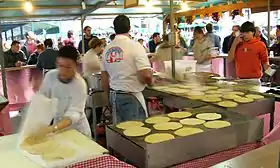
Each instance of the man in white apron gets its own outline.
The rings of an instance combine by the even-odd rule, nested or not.
[[[139,120],[143,119],[147,117],[147,111],[145,101],[142,92],[144,89],[146,84],[150,85],[152,82],[152,74],[150,64],[144,48],[139,43],[134,41],[130,39],[128,33],[130,29],[130,21],[128,17],[124,15],[120,15],[115,18],[114,23],[114,27],[116,34],[115,38],[105,49],[102,59],[101,72],[102,70],[102,84],[105,94],[105,99],[106,103],[110,104],[112,108],[113,116],[113,122],[116,123],[124,121],[133,120]]]

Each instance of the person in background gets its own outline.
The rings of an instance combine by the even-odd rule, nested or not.
[[[151,53],[155,53],[155,51],[158,44],[159,46],[161,39],[160,38],[160,34],[159,33],[155,33],[152,35],[152,39],[149,41],[148,45],[150,54]]]
[[[31,54],[34,53],[34,52],[36,48],[36,44],[34,40],[34,36],[35,36],[33,32],[27,32],[25,35],[26,41],[22,47],[21,49],[25,54],[27,58],[28,59]]]
[[[211,50],[214,46],[213,42],[212,41],[209,36],[205,36],[204,32],[203,32],[202,28],[197,26],[194,30],[194,36],[195,42],[193,46],[194,58],[196,61],[197,59],[197,66],[196,64],[197,70],[197,72],[212,72],[211,63],[212,56],[211,54]]]
[[[93,36],[91,30],[92,32],[92,28],[90,26],[86,26],[84,29],[84,52],[86,53],[90,48],[88,44],[89,42],[92,38],[96,38],[96,36]],[[81,54],[83,53],[82,44],[82,39],[79,43],[78,50]]]
[[[187,55],[188,53],[188,47],[185,40],[184,39],[181,35],[181,30],[177,28],[176,27],[177,32],[176,30],[176,40],[177,42],[176,47],[179,48],[184,49],[184,51],[185,51],[183,55]]]
[[[280,25],[277,25],[276,34],[276,42],[271,46],[270,51],[273,51],[275,57],[276,56],[280,56]]]
[[[109,36],[110,42],[111,43],[115,38],[116,34],[114,34],[116,33],[112,34]]]
[[[20,50],[21,46],[20,48],[20,42],[18,41],[13,41],[11,45],[11,48],[7,51],[4,53],[5,66],[6,68],[11,67],[19,67],[25,65],[26,60],[26,56],[23,51]]]
[[[141,38],[139,39],[138,40],[138,41],[144,48],[147,54],[149,52],[148,48],[146,48],[144,44],[144,40]]]
[[[156,51],[152,58],[151,57],[151,62],[153,62],[153,70],[157,71],[158,72],[165,72],[165,68],[164,61],[170,61],[171,59],[171,47],[169,40],[169,35],[163,35],[163,41],[156,49]],[[183,59],[183,56],[185,52],[184,48],[177,46],[175,50],[175,60],[179,60]]]
[[[206,35],[210,40],[211,38],[212,42],[216,48],[221,49],[221,38],[217,35],[213,33],[213,25],[210,23],[206,25],[206,29],[207,31]]]
[[[227,54],[229,51],[231,47],[232,43],[236,36],[237,35],[240,33],[240,26],[238,25],[234,25],[232,28],[232,34],[224,38],[222,51]]]
[[[45,51],[44,51],[39,55],[37,65],[36,65],[38,69],[42,70],[46,70],[47,71],[51,69],[55,69],[56,67],[56,60],[58,56],[58,51],[53,48],[53,43],[52,39],[47,39],[44,41],[44,45],[46,49]]]
[[[28,65],[35,65],[37,64],[39,55],[45,50],[44,44],[40,43],[41,44],[37,44],[35,52],[32,54],[30,56],[27,62]]]
[[[74,129],[78,131],[91,139],[91,130],[84,111],[85,106],[87,97],[87,90],[86,85],[84,80],[77,71],[77,62],[79,55],[76,48],[71,46],[63,46],[59,51],[59,55],[57,59],[57,69],[49,71],[45,76],[44,80],[39,90],[39,94],[41,94],[49,98],[58,100],[58,104],[56,112],[54,116],[54,121],[52,125],[40,128],[39,130],[30,136],[27,140],[31,141],[37,139],[43,138],[49,134],[58,132],[59,131],[67,129]]]
[[[83,72],[84,76],[89,76],[93,74],[93,73],[97,73],[100,72],[100,66],[99,55],[102,54],[103,50],[103,45],[102,40],[101,40],[97,38],[93,38],[89,43],[89,45],[91,48],[84,56],[82,59],[83,67]]]
[[[235,61],[236,69],[236,74],[238,79],[242,79],[255,83],[260,83],[260,79],[262,76],[262,65],[265,71],[269,68],[269,63],[267,49],[264,43],[259,40],[255,37],[254,36],[256,30],[254,24],[251,22],[246,21],[248,22],[243,23],[241,27],[241,35],[235,38],[235,39],[230,50],[228,58],[231,61]]]
[[[67,40],[66,38],[63,42],[65,47],[66,46],[73,46],[74,48],[75,44],[75,40],[73,36],[73,31],[69,30],[67,33]]]
[[[104,101],[107,105],[112,107],[113,123],[118,123],[123,121],[136,120],[141,120],[147,118],[147,113],[146,104],[142,92],[144,89],[146,84],[151,86],[152,82],[152,73],[150,63],[147,57],[143,46],[129,38],[130,25],[130,21],[128,17],[124,15],[120,15],[115,18],[113,22],[114,28],[116,34],[115,40],[106,47],[102,61],[101,69],[102,73],[102,84],[104,92]]]
[[[255,33],[255,37],[264,43],[267,48],[268,48],[267,40],[265,39],[263,35],[260,27],[255,27],[256,31]]]

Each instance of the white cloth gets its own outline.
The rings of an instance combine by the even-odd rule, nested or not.
[[[146,117],[148,117],[148,113],[146,105],[146,102],[142,93],[143,92],[138,92],[136,93],[132,93],[137,99],[140,103],[145,111],[146,115]]]
[[[110,86],[113,90],[117,90],[134,93],[139,101],[140,101],[144,109],[146,109],[146,106],[141,97],[142,93],[140,93],[144,90],[145,86],[144,84],[140,82],[138,75],[138,71],[151,68],[151,66],[145,50],[141,44],[132,40],[128,36],[122,35],[117,35],[113,41],[105,48],[104,54],[102,58],[101,71],[105,71],[109,74],[110,80]]]
[[[71,128],[75,129],[80,132],[89,137],[91,137],[91,132],[89,124],[84,111],[87,95],[86,89],[86,85],[84,79],[77,73],[74,79],[70,83],[66,84],[61,82],[58,78],[58,70],[50,70],[46,75],[43,82],[39,92],[40,93],[50,98],[58,99],[57,111],[54,118],[54,123],[56,123],[64,117],[69,117],[72,121]]]
[[[92,49],[91,49],[83,56],[82,61],[82,66],[84,75],[87,76],[92,75],[94,73],[100,72],[100,61],[96,52]]]
[[[212,73],[212,68],[211,64],[206,65],[202,64],[196,64],[196,72],[208,72]]]

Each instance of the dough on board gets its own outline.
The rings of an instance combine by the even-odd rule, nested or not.
[[[203,130],[198,128],[182,128],[180,129],[175,131],[174,134],[178,136],[187,136],[203,132]]]
[[[168,117],[182,119],[182,118],[186,118],[192,116],[192,113],[184,111],[180,111],[182,112],[173,112],[168,114],[167,113]]]
[[[206,122],[205,120],[194,118],[188,118],[180,120],[180,123],[184,125],[195,126],[196,125],[200,125]]]
[[[153,134],[146,136],[144,140],[146,141],[144,142],[151,143],[159,143],[161,142],[170,140],[175,139],[175,136],[171,134],[165,133],[157,133]]]
[[[151,117],[146,119],[145,122],[149,124],[153,124],[162,123],[169,122],[171,119],[169,117],[161,116],[154,116],[156,117]]]
[[[136,127],[136,126],[140,127],[144,125],[145,124],[139,121],[125,121],[127,122],[122,122],[116,125],[116,127],[120,129],[124,129],[124,130],[132,127]]]
[[[134,127],[127,129],[123,131],[123,134],[129,137],[137,137],[146,135],[151,132],[151,129],[144,127]]]
[[[160,131],[175,130],[179,129],[179,128],[183,127],[183,125],[177,122],[167,122],[165,123],[161,123],[153,125],[154,129]]]
[[[42,154],[41,158],[49,162],[61,160],[67,159],[71,158],[75,156],[76,152],[73,148],[70,147],[65,145],[65,146],[60,145],[59,147],[55,149],[50,152]]]
[[[223,118],[222,117],[222,115],[217,113],[199,113],[201,114],[197,114],[196,117],[196,118],[204,120],[215,120]]]
[[[215,129],[227,127],[231,125],[231,123],[227,121],[218,120],[216,121],[209,121],[205,123],[204,122],[204,126],[208,128]]]

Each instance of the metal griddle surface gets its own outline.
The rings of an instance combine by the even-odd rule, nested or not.
[[[205,113],[212,113],[212,112],[221,114],[223,118],[219,120],[223,120],[228,121],[232,124],[230,125],[233,126],[239,124],[248,122],[249,120],[253,120],[254,118],[250,116],[244,116],[244,115],[233,112],[228,111],[223,109],[211,106],[204,106],[206,107],[202,107],[194,109],[188,109],[188,111],[193,113],[194,114],[190,117],[187,118],[195,118],[196,114]],[[118,129],[115,125],[110,125],[112,126],[108,126],[108,127],[116,132],[121,135],[125,138],[144,149],[147,147],[147,143],[144,140],[145,136],[141,137],[128,137],[123,134],[123,130],[122,129]],[[145,127],[152,129],[151,133],[147,134],[149,135],[155,133],[168,133],[172,134],[177,138],[182,138],[180,137],[175,135],[173,131],[159,131],[155,130],[151,124],[148,124],[143,121]],[[199,128],[207,132],[216,129],[209,129],[203,126],[203,125],[200,125],[196,126],[183,126],[186,127],[190,127]],[[170,121],[179,122],[180,119],[175,119],[171,118],[172,120]],[[242,132],[242,129],[238,131]],[[160,115],[163,116],[168,116],[166,115]],[[148,145],[152,145],[154,144],[150,144]]]

